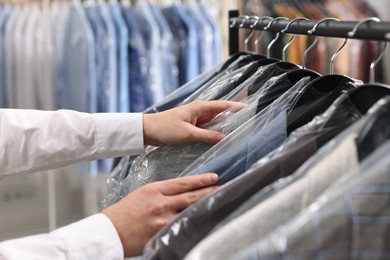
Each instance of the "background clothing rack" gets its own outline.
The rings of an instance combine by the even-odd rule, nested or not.
[[[288,34],[296,34],[318,36],[338,38],[350,38],[364,40],[386,41],[390,40],[390,22],[368,22],[361,25],[353,37],[348,36],[348,32],[352,31],[359,21],[326,21],[320,24],[312,34],[307,33],[312,29],[318,21],[314,20],[300,20],[291,24],[288,29]],[[243,28],[247,29],[262,30],[270,23],[270,19],[264,19],[257,22],[254,17],[247,18],[240,16],[233,17],[239,12],[235,11],[230,11],[230,29],[229,34],[230,54],[238,52],[239,38],[234,36],[238,34],[238,29]],[[281,32],[288,24],[292,20],[278,20],[273,22],[267,31],[272,32]]]

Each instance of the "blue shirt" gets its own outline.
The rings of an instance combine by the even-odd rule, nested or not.
[[[98,95],[98,112],[115,112],[117,107],[117,71],[116,40],[115,30],[113,22],[108,5],[103,1],[98,1],[98,9],[100,13],[102,21],[105,34],[104,35],[102,47],[103,47],[104,58],[103,81],[103,85],[102,85]]]
[[[61,108],[71,109],[83,112],[96,112],[96,72],[94,60],[95,54],[94,37],[90,26],[87,20],[83,9],[80,4],[73,1],[70,5],[69,15],[65,29],[64,46],[64,51],[61,69],[61,86],[59,91],[61,99]]]
[[[119,4],[116,2],[110,2],[109,5],[111,14],[114,24],[115,29],[116,43],[117,69],[117,111],[120,112],[130,112],[130,100],[128,64],[128,43],[129,39],[128,30],[123,17]]]
[[[136,16],[134,10],[130,7],[122,7],[122,12],[128,29],[129,35],[128,51],[129,55],[129,83],[130,97],[131,99],[130,104],[132,112],[141,112],[152,104],[150,96],[147,90],[148,83],[147,80],[147,65],[146,50],[145,46],[146,44],[144,39],[142,36],[140,29],[139,21]]]
[[[222,47],[221,40],[221,33],[218,25],[217,22],[211,14],[209,10],[202,1],[199,3],[200,13],[203,14],[206,20],[210,25],[212,29],[212,49],[211,53],[212,55],[213,65],[219,64],[221,61],[221,45]]]
[[[188,46],[188,39],[185,24],[182,23],[180,18],[176,11],[171,7],[162,9],[162,13],[167,22],[168,25],[172,33],[174,40],[172,43],[173,51],[175,55],[176,59],[178,83],[181,86],[187,82],[186,73],[186,58]]]
[[[175,4],[171,7],[174,12],[176,12],[180,19],[186,31],[188,46],[187,44],[187,49],[185,52],[184,60],[185,60],[184,68],[181,68],[182,71],[184,71],[185,79],[184,83],[189,81],[195,77],[199,74],[199,53],[197,31],[196,26],[193,21],[189,18],[184,6]]]
[[[186,175],[194,175],[208,172],[212,172],[216,173],[220,176],[218,184],[222,184],[229,181],[243,173],[255,162],[281,145],[287,137],[287,127],[286,123],[287,119],[287,115],[286,110],[284,110],[265,127],[257,133],[245,143],[241,144],[235,148],[231,148],[231,150],[212,160],[206,162]],[[262,119],[260,123],[265,123]]]
[[[161,58],[162,74],[163,78],[162,85],[164,97],[172,92],[178,88],[178,70],[176,62],[176,58],[174,50],[174,43],[173,45],[174,38],[171,32],[171,30],[165,18],[162,13],[161,9],[155,5],[150,5],[151,10],[156,20],[160,30],[161,35],[160,42]]]
[[[91,29],[95,41],[94,48],[94,61],[93,65],[95,69],[96,73],[96,94],[95,98],[96,102],[94,108],[97,113],[98,111],[98,96],[100,92],[100,88],[103,84],[103,77],[102,77],[104,69],[104,58],[103,49],[102,45],[104,36],[104,31],[102,21],[98,9],[97,5],[94,3],[90,3],[84,8],[86,17]]]

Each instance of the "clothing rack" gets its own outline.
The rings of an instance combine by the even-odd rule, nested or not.
[[[347,34],[352,31],[359,21],[331,21],[331,20],[320,23],[314,32],[310,34],[308,31],[312,29],[320,21],[314,20],[299,20],[290,24],[288,30],[284,33],[293,34],[319,36],[337,38],[344,38],[365,40],[386,41],[390,41],[390,22],[368,22],[361,24],[361,25],[353,36]],[[239,51],[239,43],[238,30],[241,28],[265,31],[264,28],[273,20],[247,16],[238,16],[238,10],[233,10],[229,12],[229,47],[230,55]],[[266,31],[272,32],[281,32],[288,24],[292,20],[275,20]]]

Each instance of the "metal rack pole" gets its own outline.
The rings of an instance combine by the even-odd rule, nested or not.
[[[356,25],[359,21],[326,21],[318,26],[314,33],[310,34],[307,32],[312,29],[318,21],[314,20],[302,20],[293,23],[290,25],[287,33],[330,37],[341,38],[349,38],[365,40],[386,41],[390,40],[390,22],[370,22],[362,24],[354,36],[350,37],[348,34]],[[279,20],[272,23],[270,27],[267,31],[275,32],[279,32],[286,27],[290,20]],[[242,19],[238,22],[233,23],[233,19],[240,19],[240,17],[230,19],[230,24],[233,24],[233,28],[252,28],[253,24],[253,20],[244,20]],[[269,20],[260,20],[254,27],[254,29],[261,30],[269,24]],[[234,40],[231,37],[230,40]]]

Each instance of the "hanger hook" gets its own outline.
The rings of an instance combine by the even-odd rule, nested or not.
[[[343,48],[344,48],[348,41],[348,40],[346,37],[343,43],[337,51],[337,52],[332,55],[330,63],[330,74],[333,74],[334,72],[334,62],[336,58],[339,54]]]
[[[245,38],[244,43],[244,47],[246,52],[250,51],[249,50],[249,47],[248,47],[250,39],[251,39],[254,33],[254,29],[253,28],[257,25],[259,21],[259,17],[255,16],[251,16],[247,19],[250,21],[250,19],[256,19],[256,21],[250,25],[251,31],[249,35]]]
[[[355,35],[360,26],[364,24],[365,23],[372,21],[376,22],[380,22],[381,20],[379,18],[375,17],[369,17],[367,18],[366,18],[358,22],[355,26],[352,31],[348,32],[348,36],[351,38],[353,38]]]
[[[243,15],[245,16],[240,16],[238,19],[240,23],[239,25],[242,29],[245,23],[249,18],[249,16],[247,15]]]
[[[306,67],[306,62],[308,53],[312,50],[318,41],[318,36],[315,36],[315,40],[313,42],[307,49],[304,53],[303,55],[302,64],[303,69],[307,68]],[[309,36],[310,35],[313,34],[319,25],[320,24],[326,21],[340,21],[339,19],[335,18],[324,18],[316,23],[312,29],[308,31]]]
[[[239,22],[239,27],[243,28],[246,21],[249,20],[250,16],[246,15],[242,16],[241,16],[238,18]],[[245,51],[247,51],[247,46],[245,46]],[[246,40],[245,38],[245,40],[244,43]]]
[[[284,61],[288,60],[286,58],[287,50],[292,43],[296,36],[294,33],[293,35],[285,46],[284,46],[282,54],[282,60]],[[280,31],[283,33],[287,33],[288,30],[291,24],[294,22],[302,20],[309,20],[308,18],[302,17],[298,17],[300,18],[296,18],[290,21],[287,25],[283,30]]]
[[[369,81],[371,82],[375,82],[375,69],[380,60],[382,59],[385,53],[387,46],[387,41],[385,41],[382,48],[380,55],[370,64],[370,72]]]
[[[267,58],[270,58],[271,49],[274,44],[278,39],[280,35],[280,32],[277,32],[276,37],[268,44],[267,49]],[[269,29],[272,23],[279,20],[288,20],[288,18],[284,17],[279,17],[275,18],[271,21],[269,23],[264,29],[265,31]]]
[[[241,17],[235,17],[235,18],[231,20],[230,27],[231,28],[232,28],[236,25],[240,18]]]
[[[262,31],[259,31],[259,35],[255,41],[254,43],[256,48],[256,52],[259,53],[260,53],[259,42],[261,38],[262,34]],[[259,18],[258,22],[259,22],[266,19],[272,20],[273,18],[269,16],[261,16],[263,17]]]
[[[387,45],[387,40],[386,42],[385,40],[384,45],[380,54],[370,65],[370,71],[369,78],[369,82],[375,82],[375,70],[376,66],[382,58],[385,52]],[[353,30],[348,33],[348,36],[352,38],[354,37],[357,31],[362,24],[369,22],[380,22],[381,20],[377,17],[369,17],[367,18],[366,18],[357,23],[353,29]]]

